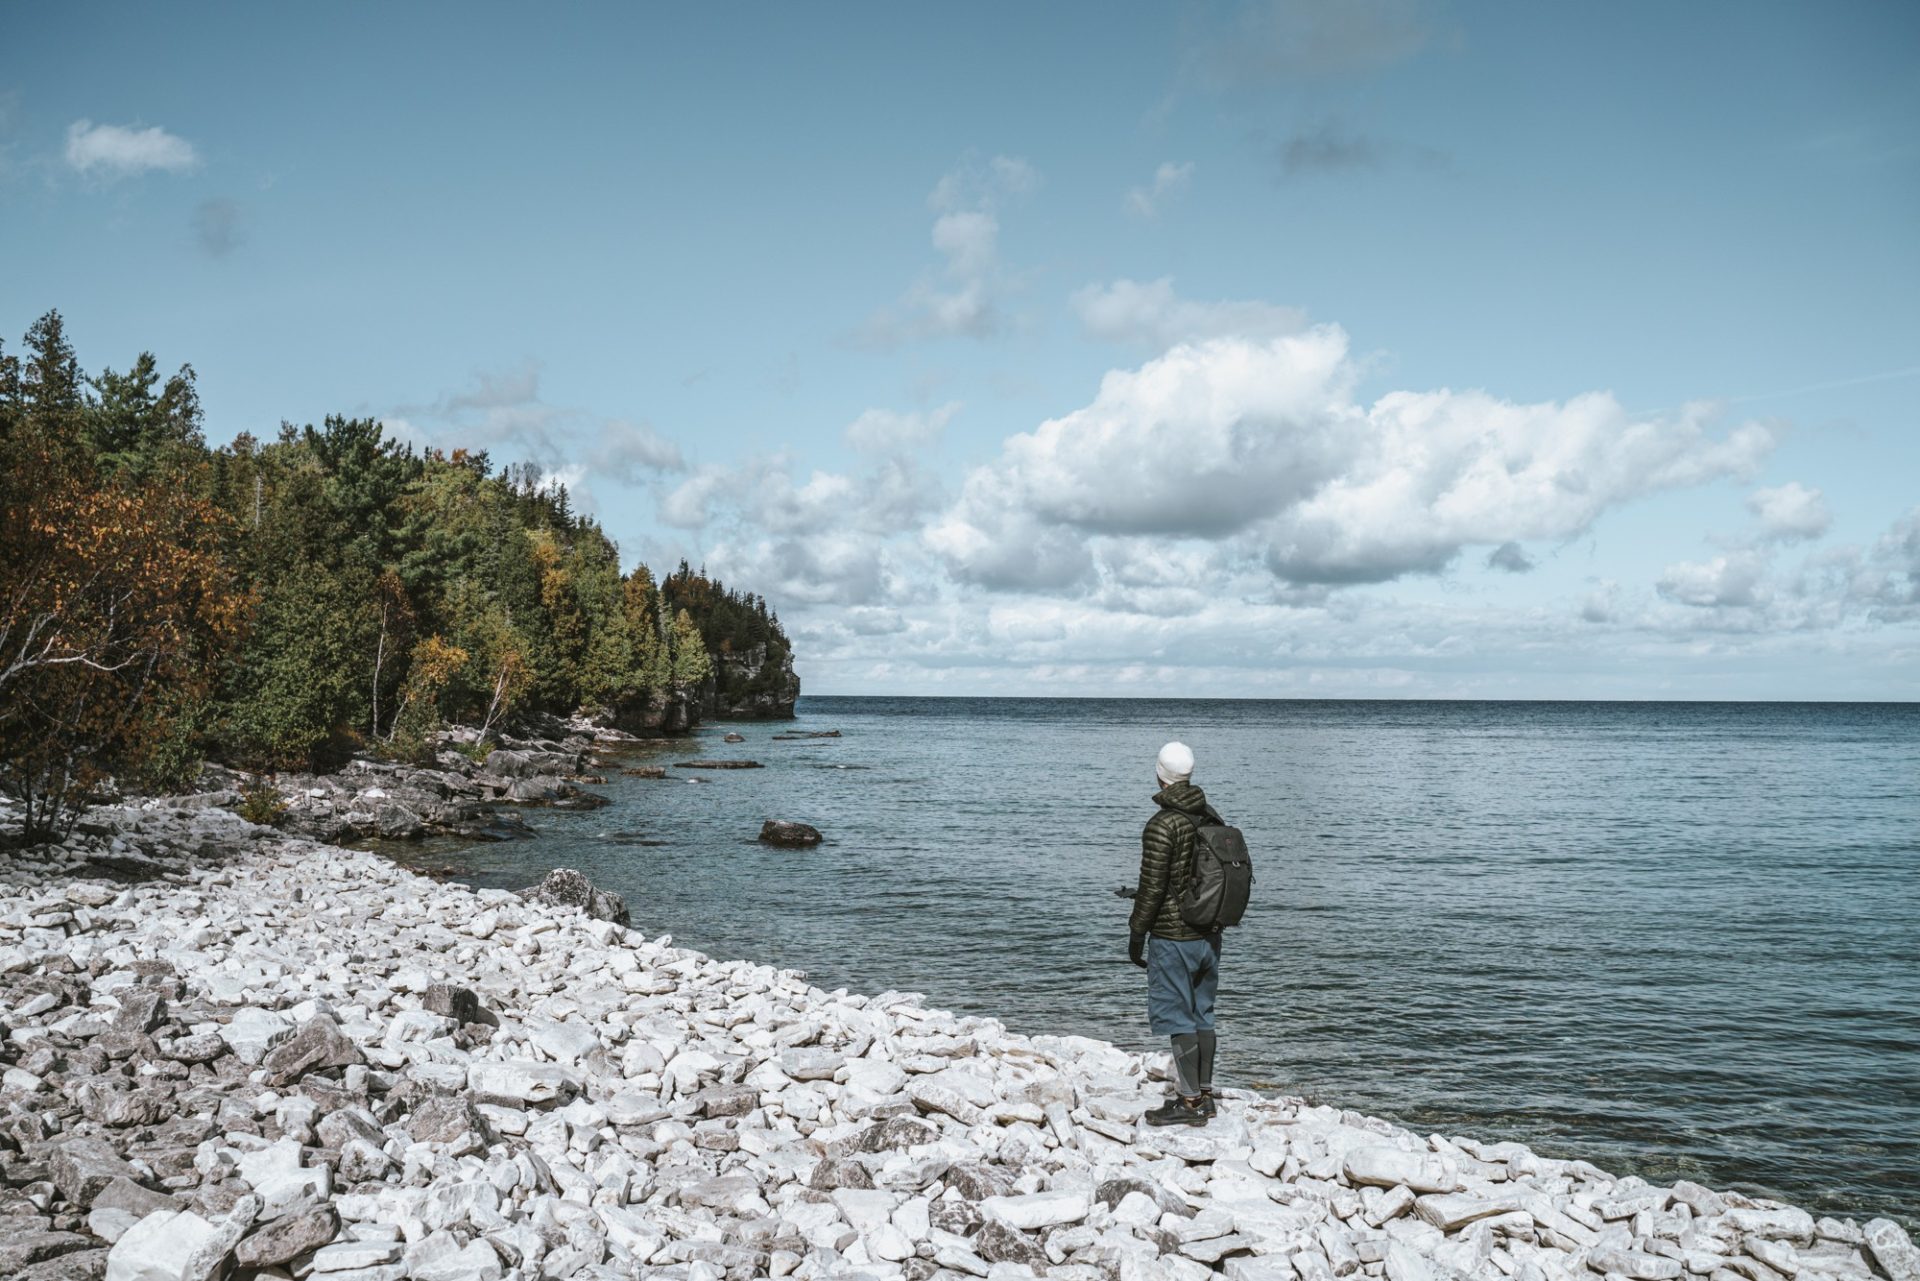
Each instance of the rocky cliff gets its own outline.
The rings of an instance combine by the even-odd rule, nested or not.
[[[706,686],[704,682],[700,687],[676,687],[671,689],[650,691],[645,697],[620,704],[610,709],[610,724],[624,732],[643,736],[680,733],[689,730],[700,721],[705,705],[703,694]]]
[[[740,652],[710,650],[712,672],[695,686],[652,691],[644,697],[609,709],[611,725],[622,731],[642,736],[685,732],[704,720],[764,720],[793,718],[800,685],[789,648],[762,643]]]
[[[800,680],[794,670],[791,649],[761,643],[741,653],[713,652],[713,673],[701,689],[701,708],[710,719],[759,720],[793,718],[796,701],[800,692]]]

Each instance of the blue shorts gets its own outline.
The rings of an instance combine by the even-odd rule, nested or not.
[[[1218,933],[1208,940],[1176,941],[1150,935],[1147,944],[1148,1014],[1151,1031],[1157,1035],[1177,1035],[1214,1030],[1214,1002],[1217,985],[1221,942]]]

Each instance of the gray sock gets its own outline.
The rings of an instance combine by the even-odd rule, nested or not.
[[[1173,1066],[1177,1091],[1184,1098],[1194,1098],[1200,1095],[1198,1070],[1200,1055],[1199,1034],[1176,1034],[1172,1036],[1173,1056]]]
[[[1198,1048],[1198,1066],[1197,1077],[1200,1090],[1204,1093],[1211,1093],[1213,1086],[1213,1072],[1216,1048],[1216,1033],[1210,1029],[1196,1033]]]

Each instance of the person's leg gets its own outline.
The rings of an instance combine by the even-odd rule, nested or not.
[[[1149,1125],[1204,1125],[1207,1117],[1198,1109],[1198,1039],[1194,1025],[1193,972],[1194,959],[1189,945],[1153,936],[1147,944],[1149,1023],[1153,1033],[1171,1038],[1176,1094],[1160,1107],[1148,1111],[1143,1118]]]
[[[1198,975],[1194,986],[1196,1032],[1198,1043],[1198,1082],[1203,1099],[1203,1109],[1211,1115],[1215,1109],[1213,1098],[1213,1074],[1217,1045],[1217,1037],[1214,1022],[1214,1003],[1217,990],[1221,941],[1217,934],[1208,942],[1203,974]]]
[[[1200,1058],[1200,1034],[1182,1033],[1171,1036],[1175,1085],[1179,1095],[1184,1099],[1190,1100],[1198,1098],[1201,1093]]]

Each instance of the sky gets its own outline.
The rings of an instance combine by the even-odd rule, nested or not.
[[[141,350],[197,369],[211,443],[339,413],[378,416],[400,440],[539,464],[638,564],[690,562],[769,599],[793,638],[808,693],[1309,697],[1916,699],[1920,682],[1920,7],[1881,3],[1257,3],[897,6],[45,5],[11,10],[0,33],[0,338],[58,307],[87,368],[125,368]]]

